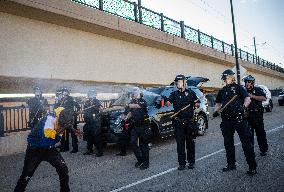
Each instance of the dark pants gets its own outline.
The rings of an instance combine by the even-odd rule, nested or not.
[[[185,124],[181,124],[183,123],[177,121],[173,121],[174,131],[175,138],[177,143],[177,147],[178,159],[179,165],[186,165],[186,158],[187,158],[188,163],[195,163],[195,143],[193,133],[193,127],[195,126],[193,122],[189,122]],[[185,148],[186,146],[187,153],[185,152]]]
[[[130,139],[130,131],[124,131],[120,137],[119,136],[118,144],[120,149],[120,153],[122,154],[126,154],[127,150],[127,146],[129,145]]]
[[[148,144],[149,142],[146,135],[145,134],[146,126],[140,126],[138,127],[134,127],[131,129],[130,136],[130,143],[136,158],[138,162],[146,162],[149,166],[149,148]]]
[[[69,136],[71,133],[72,142],[72,146],[73,150],[78,150],[78,138],[72,130],[71,132],[68,128],[67,130],[65,130],[62,137],[60,143],[61,141],[61,149],[64,150],[69,150]],[[74,123],[73,128],[77,130],[77,121],[78,120],[74,121]]]
[[[63,158],[60,154],[55,148],[49,149],[44,149],[38,148],[28,147],[26,151],[26,155],[25,157],[23,170],[21,175],[14,190],[14,192],[20,192],[25,191],[27,185],[30,179],[33,175],[35,171],[39,164],[43,161],[45,161],[51,164],[56,170],[59,176],[60,186],[60,191],[62,192],[66,192],[70,191],[69,186],[69,182],[68,169]]]
[[[225,120],[223,119],[220,126],[221,128],[224,139],[224,144],[226,152],[227,162],[230,166],[236,163],[235,156],[234,135],[234,134],[236,130],[238,134],[240,139],[246,160],[250,168],[254,169],[257,165],[255,159],[255,155],[253,146],[250,139],[251,139],[251,134],[249,128],[247,124],[247,121],[229,120]]]
[[[88,121],[84,126],[83,131],[84,129],[84,133],[86,136],[87,146],[87,150],[91,152],[93,152],[93,145],[95,145],[97,149],[98,153],[103,153],[103,137],[102,130],[99,124],[95,121]]]
[[[251,135],[251,140],[254,145],[254,133],[255,131],[256,135],[260,151],[263,152],[267,152],[268,150],[268,146],[266,137],[266,133],[264,129],[263,114],[264,113],[254,113],[249,115],[248,120],[249,126],[252,134]]]

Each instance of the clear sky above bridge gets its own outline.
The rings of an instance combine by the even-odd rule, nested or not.
[[[251,53],[254,53],[253,40],[254,35],[256,37],[257,53],[261,58],[275,63],[284,67],[284,16],[284,0],[233,0],[234,4],[235,21],[237,26],[237,33],[238,47]],[[233,43],[233,38],[231,18],[230,7],[230,0],[142,0],[142,5],[155,11],[164,13],[165,15],[178,21],[183,20],[185,24],[194,28],[199,29],[204,32],[228,43]]]

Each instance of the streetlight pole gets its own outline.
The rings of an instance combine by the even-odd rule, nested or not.
[[[237,82],[240,86],[240,67],[238,59],[238,54],[237,41],[236,36],[235,23],[234,18],[233,5],[232,0],[230,0],[231,10],[232,19],[233,29],[234,40],[235,52],[236,67],[237,73]]]
[[[255,55],[257,58],[257,50],[256,45],[256,41],[255,37],[253,37],[254,43]]]

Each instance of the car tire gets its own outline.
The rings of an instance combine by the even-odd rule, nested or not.
[[[197,117],[197,121],[196,121],[198,129],[198,134],[199,136],[203,136],[205,133],[206,128],[207,130],[207,121],[205,116],[203,115],[198,115]]]
[[[270,99],[268,107],[266,108],[266,112],[271,112],[273,108],[273,104],[271,100]]]
[[[279,106],[283,106],[283,102],[279,102]]]

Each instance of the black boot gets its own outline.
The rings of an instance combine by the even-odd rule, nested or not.
[[[223,170],[223,172],[227,172],[233,170],[237,169],[236,168],[236,165],[234,164],[229,165],[231,164],[229,164],[221,170]]]
[[[139,166],[140,170],[144,170],[149,168],[149,163],[147,162],[143,162],[140,166],[140,168]]]
[[[95,154],[96,157],[100,157],[103,156],[103,152],[99,152]]]
[[[62,148],[61,147],[60,152],[66,152],[70,150],[68,149]]]
[[[121,152],[117,154],[115,155],[117,156],[126,156],[128,154],[125,152]]]
[[[188,168],[189,169],[193,169],[195,164],[193,163],[189,163]]]
[[[88,150],[87,152],[83,153],[83,155],[92,155],[93,153],[93,151]]]
[[[184,165],[179,165],[178,170],[185,170],[186,166]]]
[[[255,176],[253,175],[257,174],[256,168],[249,168],[249,171],[248,169],[247,173],[249,176]]]
[[[138,168],[144,163],[140,161],[139,161],[135,163],[135,167]]]
[[[73,148],[73,150],[69,153],[77,153],[78,152],[78,148],[76,149],[77,148]]]

